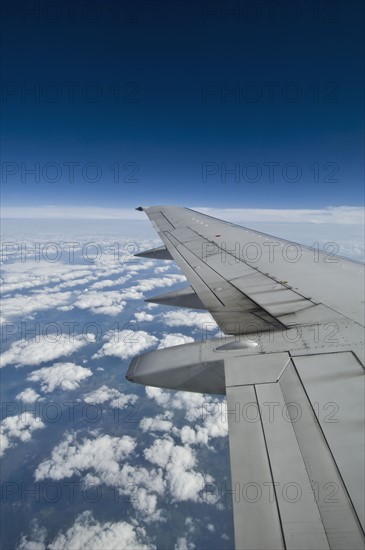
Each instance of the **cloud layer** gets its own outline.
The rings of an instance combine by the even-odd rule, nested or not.
[[[26,412],[18,415],[6,417],[0,424],[0,456],[2,456],[7,449],[15,445],[17,439],[23,442],[27,442],[31,440],[34,431],[45,427],[45,424],[40,419],[35,417],[32,413]]]
[[[113,356],[118,357],[124,360],[136,355],[152,347],[158,343],[158,339],[154,336],[144,331],[123,330],[121,331],[109,331],[106,336],[107,341],[95,355],[94,358],[99,358],[105,356]]]
[[[246,222],[252,221],[285,222],[330,223],[364,223],[364,207],[341,206],[337,207],[330,206],[320,209],[250,209],[228,208],[212,208],[193,206],[192,209],[208,215],[229,221]],[[2,218],[41,219],[96,219],[141,220],[141,214],[133,209],[123,209],[86,206],[82,207],[62,206],[42,206],[22,207],[2,207]]]
[[[44,367],[33,372],[27,376],[27,380],[34,382],[39,382],[41,385],[41,390],[46,393],[52,392],[57,388],[64,390],[74,390],[79,387],[81,381],[93,375],[90,369],[83,367],[70,362],[60,362],[48,367]]]
[[[58,550],[79,549],[98,550],[102,549],[115,550],[119,550],[122,548],[126,550],[153,550],[156,548],[147,537],[145,529],[133,525],[125,521],[113,522],[106,522],[102,523],[95,519],[90,511],[85,511],[77,517],[73,525],[64,533],[60,532],[53,540],[46,544],[47,533],[45,528],[40,528],[35,524],[32,532],[30,536],[22,535],[17,550]]]
[[[9,364],[14,364],[18,366],[31,365],[37,365],[41,363],[54,360],[64,356],[68,356],[85,346],[87,342],[82,336],[75,336],[71,338],[66,334],[57,336],[56,342],[43,338],[41,339],[37,338],[26,340],[19,340],[11,344],[8,350],[3,353],[1,365],[3,367]]]

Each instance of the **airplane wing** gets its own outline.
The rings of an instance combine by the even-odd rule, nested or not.
[[[138,207],[147,214],[165,246],[138,254],[139,256],[175,260],[191,284],[186,289],[149,299],[162,305],[207,309],[226,336],[215,339],[203,337],[202,341],[146,353],[133,359],[126,375],[129,381],[178,390],[226,394],[236,549],[350,549],[364,549],[365,484],[364,439],[364,265],[334,255],[331,246],[324,252],[216,219],[186,208],[168,206]]]

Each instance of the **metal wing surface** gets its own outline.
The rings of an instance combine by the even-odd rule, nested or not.
[[[229,436],[236,549],[359,549],[364,548],[364,304],[364,265],[333,255],[330,247],[326,253],[210,217],[186,208],[167,206],[139,207],[148,215],[165,246],[138,255],[176,261],[191,285],[185,289],[149,299],[162,304],[208,310],[225,335],[225,339],[204,339],[200,342],[150,352],[132,359],[126,378],[135,382],[179,390],[226,394]]]

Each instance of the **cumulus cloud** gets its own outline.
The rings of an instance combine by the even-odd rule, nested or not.
[[[46,393],[52,392],[57,388],[64,390],[74,390],[79,387],[81,381],[93,375],[90,369],[80,366],[70,362],[60,362],[48,367],[44,367],[33,372],[27,376],[27,380],[34,382],[41,382],[41,390]]]
[[[49,550],[67,550],[71,548],[97,550],[104,548],[110,550],[119,550],[122,548],[128,550],[152,550],[156,548],[147,537],[146,532],[143,528],[134,526],[126,521],[100,523],[99,521],[95,520],[90,511],[86,511],[77,517],[73,526],[64,533],[60,533],[48,546]]]
[[[110,294],[114,293],[121,300],[140,300],[144,298],[144,293],[153,289],[163,287],[168,287],[172,286],[177,283],[181,282],[186,281],[185,277],[181,275],[173,274],[175,275],[168,275],[164,277],[157,278],[139,279],[136,284],[130,287],[122,289],[119,291],[112,291],[108,293],[105,292],[104,294]],[[142,268],[147,268],[144,265],[132,267],[133,271],[139,270]]]
[[[91,550],[99,550],[103,548],[109,550],[119,550],[122,548],[126,550],[155,550],[155,547],[147,537],[145,529],[131,524],[125,521],[113,522],[110,521],[102,523],[95,519],[90,511],[85,511],[77,516],[75,522],[65,533],[59,532],[55,538],[47,543],[47,532],[45,528],[39,526],[36,521],[33,523],[30,535],[22,534],[18,546],[18,550],[57,550],[80,549]]]
[[[193,338],[180,333],[174,333],[170,334],[164,334],[158,346],[158,350],[159,349],[175,346],[180,345],[187,343],[191,343],[195,341]]]
[[[196,529],[195,524],[194,526],[194,521],[192,517],[188,516],[185,520],[185,526],[188,532],[190,533],[194,533]]]
[[[35,519],[31,525],[31,533],[27,536],[22,533],[19,543],[16,550],[46,550],[46,543],[47,531],[44,527],[40,527]]]
[[[26,262],[19,261],[3,264],[3,279],[2,284],[4,293],[20,290],[31,289],[41,286],[45,287],[49,284],[60,283],[87,276],[92,276],[93,266],[72,265],[61,262],[54,263],[45,260],[37,261],[27,255]],[[11,246],[9,250],[4,246],[4,256],[7,257],[6,252],[11,252]],[[12,254],[11,257],[20,260],[20,255],[16,256]],[[29,244],[31,250],[35,250],[34,244]]]
[[[152,347],[158,343],[158,339],[154,336],[144,331],[121,330],[123,331],[109,331],[106,336],[107,341],[97,353],[92,357],[97,358],[105,356],[114,356],[119,357],[124,360],[139,354],[140,352]]]
[[[114,316],[122,312],[126,304],[126,303],[123,299],[123,295],[118,291],[112,291],[98,292],[94,290],[94,291],[83,292],[76,300],[73,305],[81,309],[87,309],[96,314],[104,314]]]
[[[28,296],[20,294],[2,299],[2,312],[6,320],[16,317],[23,317],[31,314],[35,312],[50,309],[68,304],[72,296],[70,292],[58,292],[50,293],[44,292],[46,293],[39,293],[35,296],[34,294]]]
[[[178,274],[173,274],[171,275],[167,275],[163,277],[155,278],[151,278],[138,281],[138,284],[134,287],[139,291],[144,292],[152,290],[156,288],[165,287],[169,287],[181,282],[185,282],[186,280],[185,276]]]
[[[4,274],[2,284],[4,294],[28,289],[33,292],[27,295],[21,294],[5,296],[3,300],[3,314],[4,320],[18,316],[30,315],[35,312],[53,308],[57,308],[61,311],[70,311],[75,301],[75,306],[81,309],[88,309],[94,313],[100,313],[110,315],[116,315],[124,309],[126,299],[143,299],[143,294],[136,286],[128,289],[95,292],[98,290],[123,284],[133,276],[154,266],[154,261],[124,263],[116,262],[115,254],[110,254],[104,249],[102,255],[94,264],[77,263],[74,265],[66,264],[62,261],[56,262],[50,262],[45,259],[36,260],[27,253],[27,262],[15,261],[4,265]],[[63,290],[87,284],[92,283],[90,291],[63,291]],[[20,260],[20,252],[14,253],[11,246],[8,252],[14,260]],[[63,250],[62,244],[55,243],[65,256],[70,254],[69,249]],[[35,243],[29,242],[29,246],[34,257]],[[109,277],[121,273],[125,274],[113,279]],[[173,284],[167,280],[160,284]],[[80,251],[82,243],[75,249]]]
[[[211,315],[207,312],[200,312],[180,310],[173,310],[162,314],[162,318],[164,322],[167,326],[173,327],[178,326],[185,326],[197,328],[212,331],[218,330],[218,326],[215,322]]]
[[[138,400],[138,396],[134,394],[123,394],[116,389],[104,385],[91,392],[86,394],[83,399],[86,403],[101,404],[109,401],[112,408],[122,408],[129,404],[133,404]]]
[[[80,443],[76,438],[76,434],[68,434],[65,440],[53,449],[50,459],[44,461],[39,464],[35,472],[35,479],[38,481],[48,478],[58,480],[71,477],[85,470],[93,469],[98,473],[105,473],[106,469],[110,468],[110,475],[113,475],[113,471],[118,463],[132,453],[136,445],[134,439],[128,436],[118,437],[114,437],[107,435],[99,435],[92,438],[84,438]]]
[[[160,266],[154,269],[154,273],[159,274],[159,273],[163,273],[171,269],[171,265],[163,265],[165,266]]]
[[[187,501],[202,502],[202,497],[201,493],[204,489],[206,482],[212,482],[213,478],[208,475],[204,475],[194,469],[196,465],[196,458],[193,450],[187,445],[184,446],[176,445],[170,437],[166,436],[162,439],[156,439],[150,448],[145,449],[144,454],[146,460],[164,469],[168,488],[174,500],[179,501]]]
[[[16,399],[22,401],[23,403],[30,404],[35,402],[39,399],[42,399],[40,395],[31,388],[27,388],[24,390],[16,395]]]
[[[146,270],[151,268],[155,265],[155,261],[149,260],[139,260],[138,263],[131,262],[124,265],[124,269],[128,270],[126,271],[137,273],[137,272]]]
[[[154,418],[150,417],[145,417],[141,420],[139,425],[143,432],[156,432],[160,431],[165,433],[171,431],[173,427],[173,423],[171,421],[172,416],[173,416],[171,412],[167,411],[165,413],[155,416]]]
[[[154,316],[144,311],[139,312],[135,313],[135,317],[138,322],[152,321],[154,318]]]
[[[174,548],[174,550],[194,550],[195,546],[196,548],[195,544],[189,541],[188,541],[186,537],[181,537],[179,538],[178,538]]]
[[[97,289],[97,290],[109,287],[122,285],[123,284],[131,278],[131,274],[126,275],[113,280],[111,279],[105,279],[97,282],[91,285],[91,289]]]
[[[85,285],[94,280],[98,278],[97,276],[87,275],[89,276],[79,278],[69,281],[67,281],[58,285],[54,288],[57,290],[67,288],[72,288],[76,286],[83,285]]]
[[[32,413],[26,412],[15,416],[9,416],[2,421],[0,425],[0,456],[2,456],[7,449],[15,445],[15,441],[19,440],[23,442],[27,442],[31,440],[33,432],[38,429],[44,428],[45,424],[40,419],[35,417]]]
[[[158,304],[156,304],[151,302],[147,304],[146,303],[146,308],[150,310],[151,310],[155,309],[159,307]]]
[[[146,386],[145,389],[146,394],[148,398],[153,399],[155,400],[157,404],[163,406],[167,405],[170,401],[170,393],[161,389],[156,387]]]
[[[12,297],[6,307],[15,315],[23,304],[25,309],[45,309],[61,302],[67,301],[67,297],[72,297],[74,293],[60,291],[93,282],[102,277],[108,277],[115,274],[119,274],[127,269],[123,265],[117,264],[114,257],[103,250],[102,257],[95,263],[86,265],[77,263],[49,262],[44,259],[36,260],[27,255],[26,262],[20,260],[20,254],[16,255],[12,254],[12,259],[17,261],[3,264],[3,273],[2,289],[4,294],[24,290],[32,290],[32,294],[27,296],[20,295]],[[64,256],[68,257],[68,251],[62,249],[62,243],[58,245]],[[116,279],[116,284],[121,284],[124,278]],[[31,298],[37,293],[37,300],[32,303]],[[128,280],[132,276],[128,273],[124,280]],[[34,243],[29,243],[30,248],[34,250]],[[54,297],[47,298],[48,293]],[[21,298],[27,298],[22,303]],[[61,303],[60,307],[65,307]],[[6,247],[4,256],[6,256]]]
[[[162,519],[161,511],[157,510],[157,495],[163,495],[165,490],[165,483],[160,469],[149,469],[129,464],[125,461],[133,452],[136,447],[136,441],[129,436],[115,437],[107,435],[101,435],[94,432],[80,441],[77,440],[77,434],[68,434],[65,440],[54,448],[49,459],[42,462],[35,471],[35,480],[39,481],[49,478],[55,480],[85,475],[83,482],[85,486],[96,485],[103,483],[116,489],[121,495],[127,495],[132,506],[144,516],[145,521],[157,521]]]
[[[228,436],[228,428],[227,407],[226,400],[204,394],[187,392],[178,392],[174,393],[160,388],[155,388],[147,386],[145,389],[147,397],[154,400],[158,405],[169,411],[176,409],[184,412],[185,418],[188,422],[193,424],[186,424],[178,429],[175,425],[172,429],[173,435],[178,436],[183,444],[196,445],[205,445],[209,447],[211,438],[224,437]]]
[[[74,306],[73,305],[69,305],[67,306],[61,306],[57,308],[57,310],[62,311],[70,311],[74,309]]]
[[[179,392],[172,395],[170,404],[174,408],[179,409],[184,411],[186,419],[190,422],[196,422],[194,429],[196,438],[195,442],[200,443],[208,444],[210,438],[223,437],[228,436],[228,421],[227,404],[226,399],[198,393],[183,392]],[[184,442],[184,426],[181,430],[181,437]],[[188,435],[186,441],[188,441]]]
[[[133,286],[128,288],[120,290],[121,297],[126,300],[142,300],[144,297],[142,293],[137,288],[137,286]]]
[[[3,367],[9,364],[16,364],[17,366],[30,365],[37,365],[43,362],[51,361],[61,357],[70,355],[81,348],[87,343],[82,336],[75,336],[71,338],[66,334],[61,334],[53,339],[37,338],[25,340],[19,340],[12,343],[8,350],[3,353],[1,365]]]

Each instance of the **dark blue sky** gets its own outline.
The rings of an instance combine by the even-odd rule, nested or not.
[[[3,2],[2,169],[3,205],[93,205],[131,208],[141,204],[177,203],[187,205],[239,207],[298,208],[363,204],[364,6],[363,1],[250,2],[187,1],[75,2],[59,1]]]

